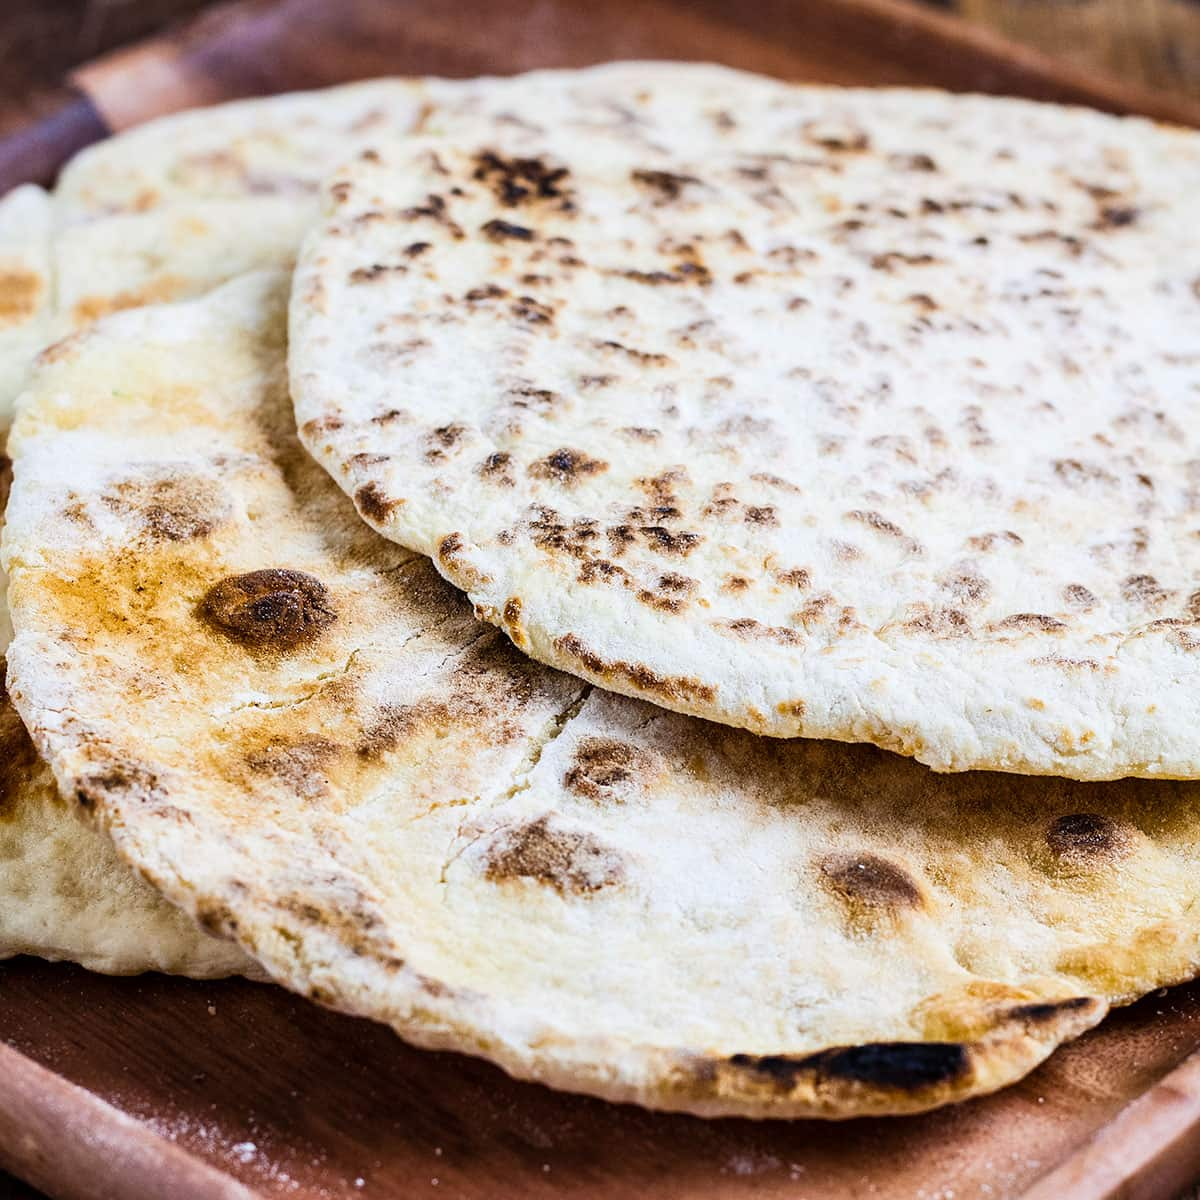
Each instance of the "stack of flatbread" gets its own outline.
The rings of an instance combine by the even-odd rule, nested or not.
[[[181,114],[104,142],[71,162],[53,193],[23,187],[0,206],[0,376],[13,474],[2,549],[11,619],[0,802],[0,952],[72,959],[99,971],[261,976],[334,1008],[386,1022],[411,1043],[483,1055],[522,1079],[704,1116],[839,1117],[916,1111],[1003,1087],[1118,1006],[1200,969],[1200,552],[1200,135],[1080,110],[934,92],[796,87],[707,65],[622,64],[501,80],[389,80]]]

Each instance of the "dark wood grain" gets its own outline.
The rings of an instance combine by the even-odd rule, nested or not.
[[[643,1196],[672,1200],[749,1197],[834,1200],[874,1194],[892,1199],[1016,1197],[1200,1044],[1200,984],[1149,999],[1117,1015],[1015,1087],[992,1097],[916,1118],[839,1123],[718,1121],[654,1114],[516,1082],[480,1060],[407,1048],[384,1027],[330,1013],[265,986],[236,981],[201,984],[156,976],[114,980],[67,967],[17,960],[0,966],[0,1039],[109,1105],[144,1122],[151,1138],[163,1138],[270,1197],[452,1197],[468,1200],[584,1196],[598,1200]],[[0,1072],[0,1110],[6,1081]]]
[[[1196,1053],[1130,1104],[1117,1117],[1029,1191],[1023,1200],[1151,1200],[1155,1197],[1177,1195],[1200,1170],[1200,1052]]]
[[[0,9],[0,141],[7,141],[0,166],[0,185],[7,186],[20,177],[48,180],[58,164],[104,131],[93,108],[63,82],[69,70],[98,55],[183,23],[190,15],[223,7],[211,0],[5,0]],[[926,7],[951,11],[1076,67],[1079,82],[1086,84],[1100,72],[1157,90],[1200,98],[1200,4],[1193,0],[926,0]],[[824,0],[794,1],[785,14],[796,37],[817,35],[827,62],[832,80],[854,65],[852,60],[863,39],[858,16],[850,18],[845,37],[834,32]],[[211,95],[251,94],[268,89],[267,75],[287,72],[266,59],[248,73],[240,69]],[[304,58],[314,77],[337,78],[342,55],[325,56],[330,43],[323,37],[313,42]],[[704,6],[773,23],[778,15],[779,5],[742,5],[730,0]],[[1034,80],[1014,80],[1009,62],[1000,73],[998,89],[1030,93]],[[925,64],[924,78],[940,78],[961,60],[958,54],[942,53],[940,63]],[[390,54],[394,31],[384,30],[381,58]],[[964,61],[963,70],[977,70],[976,49]],[[406,21],[411,9],[437,6],[406,4],[398,19]],[[496,19],[504,19],[505,5],[499,4]],[[897,81],[911,81],[899,70]],[[640,8],[625,3],[626,13]],[[908,52],[900,45],[901,64]],[[906,41],[902,20],[899,40]],[[1035,66],[1034,79],[1045,73]]]
[[[0,0],[0,184],[5,189],[20,180],[46,181],[69,156],[108,132],[90,100],[66,82],[70,69],[103,53],[162,30],[212,5],[212,0]]]
[[[10,131],[0,141],[0,194],[21,182],[49,182],[63,163],[80,150],[108,135],[111,130],[88,95],[75,88],[68,86],[39,93],[39,103],[45,110],[38,119]]]
[[[0,1107],[0,1162],[38,1185],[83,1200],[160,1200],[163,1196],[186,1197],[196,1200],[255,1200],[253,1192],[221,1170],[154,1133],[132,1117],[7,1046],[0,1044],[0,1094],[5,1102]]]
[[[189,105],[386,73],[475,74],[486,71],[508,72],[539,65],[579,65],[612,57],[647,56],[711,58],[785,77],[831,82],[930,83],[950,88],[1012,93],[1200,124],[1200,103],[1134,88],[1085,69],[1075,69],[933,11],[896,0],[761,0],[751,5],[722,0],[591,0],[586,4],[533,0],[461,0],[453,5],[432,5],[418,0],[250,0],[216,5],[199,0],[56,0],[50,4],[11,0],[18,7],[6,19],[0,75],[0,190],[27,178],[47,182],[60,163],[109,127],[118,128]],[[89,48],[99,48],[201,9],[191,24],[176,23],[143,46],[116,51],[74,73],[76,88],[64,87],[61,71]]]
[[[1162,91],[1173,91],[1200,97],[1200,4],[1195,0],[923,0],[927,5],[954,13],[1092,71],[1102,72]],[[40,87],[57,87],[67,69],[113,48],[155,32],[215,3],[211,0],[5,0],[0,9],[0,130],[4,129],[4,102],[19,102]]]
[[[190,104],[391,73],[434,73],[454,76],[517,71],[538,66],[576,66],[614,58],[647,57],[710,59],[787,78],[840,83],[861,82],[938,85],[952,89],[1017,94],[1200,124],[1200,104],[1131,88],[1092,73],[1066,69],[1041,55],[936,12],[894,0],[761,0],[749,5],[720,0],[592,0],[582,5],[550,0],[459,0],[453,5],[431,5],[408,0],[239,0],[207,11],[186,36],[163,37],[132,55],[119,55],[74,76],[112,125],[120,129],[152,115]]]

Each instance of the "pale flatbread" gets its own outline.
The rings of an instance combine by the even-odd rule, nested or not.
[[[320,217],[319,185],[330,172],[369,145],[421,135],[470,140],[503,136],[513,143],[537,144],[546,123],[606,154],[644,154],[669,131],[681,132],[692,144],[718,146],[732,117],[724,102],[736,92],[739,116],[768,141],[779,134],[778,102],[789,90],[771,80],[706,64],[618,62],[581,71],[542,71],[509,78],[381,80],[226,104],[167,116],[91,146],[68,164],[52,197],[32,188],[18,190],[0,211],[0,250],[10,243],[48,278],[35,319],[25,319],[21,353],[5,355],[0,378],[0,427],[6,427],[33,352],[110,311],[196,296],[249,269],[290,266],[304,231]]]
[[[198,295],[253,267],[290,266],[304,230],[319,216],[317,184],[334,166],[380,135],[516,128],[549,109],[602,142],[628,124],[619,102],[646,74],[640,67],[615,66],[582,73],[548,72],[509,81],[390,80],[244,102],[168,117],[99,144],[70,162],[53,197],[34,187],[19,188],[0,201],[0,281],[7,300],[0,308],[0,430],[4,432],[36,351],[111,311]],[[76,820],[60,805],[46,806],[45,768],[38,766],[7,776],[0,896],[21,900],[0,904],[0,956],[20,952],[76,959],[96,969],[126,973],[155,967],[203,975],[251,968],[236,951],[197,932],[117,859],[107,840]],[[707,67],[669,66],[655,71],[655,103],[666,114],[684,93],[714,98],[731,73]],[[7,606],[0,602],[0,651],[9,639]]]
[[[49,768],[39,757],[6,693],[4,656],[11,634],[6,598],[7,578],[0,570],[0,960],[21,954],[76,962],[91,970],[113,974],[130,974],[153,970],[206,978],[238,973],[261,978],[262,968],[229,941],[206,934],[119,858],[109,838],[86,824],[60,796]],[[0,514],[7,501],[12,474],[6,461],[0,472]]]
[[[946,771],[987,768],[1088,779],[1200,776],[1200,441],[1200,221],[1200,134],[1024,102],[901,91],[778,88],[769,123],[734,121],[719,148],[660,130],[667,149],[597,145],[559,130],[461,146],[393,147],[365,155],[330,186],[325,223],[305,243],[292,305],[292,383],[302,438],[381,533],[425,554],[528,654],[613,689],[766,734],[877,742]]]
[[[75,962],[96,971],[120,975],[155,970],[204,978],[239,973],[260,976],[262,969],[232,943],[206,934],[123,862],[107,837],[84,824],[59,797],[50,771],[38,758],[3,687],[3,653],[11,635],[5,592],[8,582],[0,570],[0,959],[22,954]],[[21,389],[33,357],[56,334],[53,270],[52,199],[33,185],[16,189],[0,200],[0,398],[9,399]],[[134,263],[123,258],[72,260],[80,272],[101,272],[106,284],[132,276]],[[9,474],[6,458],[0,464],[0,513],[8,494]],[[8,426],[7,404],[0,402],[0,446]],[[271,232],[255,229],[258,245],[270,240]],[[134,247],[126,241],[117,251],[129,253]],[[290,231],[289,255],[296,238]],[[102,244],[93,238],[89,252]]]
[[[179,202],[147,214],[123,214],[61,229],[55,238],[58,284],[54,317],[54,337],[61,337],[110,312],[141,305],[194,297],[236,276],[255,269],[291,266],[301,236],[312,221],[312,206],[289,199],[261,197],[249,200]]]
[[[727,85],[740,80],[742,100],[754,91],[764,111],[775,84],[721,68],[691,64],[615,64],[582,71],[546,71],[505,79],[390,79],[244,101],[171,115],[96,144],[68,163],[52,198],[34,188],[18,190],[0,211],[0,251],[11,242],[26,269],[33,260],[47,279],[38,310],[22,311],[20,353],[5,354],[0,379],[0,429],[6,428],[33,352],[106,313],[149,303],[194,297],[247,270],[290,266],[303,231],[319,217],[318,186],[328,173],[369,144],[413,135],[537,137],[545,114],[596,146],[644,146],[661,129],[685,119],[712,127]],[[644,113],[634,122],[626,105],[636,93]],[[0,328],[0,352],[17,336]],[[33,217],[39,222],[38,237],[30,236]],[[27,286],[13,295],[32,296]]]
[[[51,234],[51,200],[47,193],[33,184],[12,190],[0,200],[0,394],[13,394],[18,388],[26,365],[48,340],[46,321],[52,305]]]
[[[303,231],[315,219],[317,182],[382,124],[399,136],[422,116],[425,85],[419,80],[388,80],[222,105],[170,116],[98,143],[68,163],[52,196],[35,187],[19,188],[0,202],[0,284],[9,301],[0,303],[0,435],[6,430],[33,357],[43,347],[109,312],[145,304],[194,297],[250,269],[290,266]]]
[[[205,978],[236,974],[262,975],[261,968],[231,942],[204,933],[118,857],[108,837],[84,824],[59,795],[49,768],[40,761],[3,687],[3,663],[0,659],[0,959],[20,954],[79,963],[90,970],[113,974],[128,974],[152,970]]]
[[[295,439],[284,365],[283,278],[251,277],[193,303],[122,313],[45,356],[12,435],[16,479],[4,547],[17,633],[9,658],[12,695],[65,793],[91,811],[125,858],[204,925],[236,938],[278,981],[324,1004],[388,1022],[416,1044],[479,1053],[519,1076],[615,1099],[706,1114],[843,1116],[919,1109],[1003,1086],[1118,1003],[1192,974],[1199,959],[1197,785],[1138,781],[1096,786],[977,773],[947,778],[873,748],[763,739],[612,695],[532,663],[473,614],[425,560],[373,534]]]
[[[418,136],[473,140],[503,136],[511,143],[537,145],[548,121],[553,129],[585,141],[598,154],[638,155],[653,151],[670,132],[694,144],[718,148],[734,118],[725,102],[736,96],[738,117],[768,144],[786,129],[788,88],[774,81],[712,65],[679,63],[616,63],[578,71],[543,71],[507,78],[382,80],[232,103],[163,117],[91,147],[69,162],[51,199],[42,196],[55,280],[49,332],[33,348],[65,335],[105,313],[142,304],[194,297],[249,269],[290,265],[303,231],[319,217],[319,185],[331,171],[368,146]],[[0,421],[4,404],[20,389],[0,386]]]
[[[333,165],[353,154],[365,138],[376,137],[382,127],[400,136],[420,122],[427,102],[425,81],[417,79],[384,79],[329,88],[226,103],[165,116],[103,141],[79,153],[62,171],[55,193],[59,221],[65,226],[116,214],[142,214],[194,202],[276,199],[315,204],[319,185]]]
[[[0,199],[0,450],[10,417],[12,400],[22,387],[32,358],[50,339],[49,322],[53,307],[53,277],[51,244],[52,200],[44,190],[31,184],[16,188]],[[0,644],[8,636],[6,619],[0,619]]]
[[[486,129],[520,141],[540,137],[547,124],[581,138],[598,151],[650,150],[671,134],[686,136],[694,144],[719,145],[732,125],[754,124],[765,146],[787,128],[789,89],[775,80],[707,63],[623,62],[576,70],[543,70],[510,77],[480,77],[464,80],[393,78],[219,105],[164,117],[86,149],[64,169],[56,194],[60,223],[69,224],[118,213],[143,213],[185,202],[273,197],[317,203],[320,185],[331,170],[378,140],[417,136],[457,138]]]

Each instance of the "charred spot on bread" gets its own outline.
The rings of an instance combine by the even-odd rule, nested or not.
[[[1128,846],[1130,832],[1111,818],[1093,811],[1062,815],[1050,823],[1045,836],[1048,847],[1057,859],[1080,865],[1108,861],[1122,854]]]
[[[805,1056],[736,1054],[728,1060],[731,1066],[790,1090],[804,1075],[888,1091],[916,1092],[957,1082],[971,1071],[970,1048],[958,1042],[882,1042],[833,1048]]]
[[[534,478],[552,481],[570,487],[582,479],[608,470],[608,463],[590,456],[583,451],[566,447],[561,447],[548,455],[530,464],[528,474]]]
[[[253,649],[273,651],[290,651],[317,640],[337,619],[328,590],[320,580],[304,572],[285,568],[268,568],[225,578],[209,589],[200,604],[199,615],[210,628],[229,639]]]

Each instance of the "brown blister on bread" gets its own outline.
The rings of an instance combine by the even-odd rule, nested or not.
[[[570,487],[587,478],[608,470],[608,463],[592,457],[577,449],[563,447],[530,464],[527,474],[536,479],[552,481],[566,487]]]
[[[589,737],[579,742],[575,748],[571,764],[563,778],[563,784],[570,793],[597,803],[622,802],[648,780],[651,767],[650,759],[645,751],[629,743],[609,738]]]
[[[542,205],[563,213],[569,213],[573,207],[569,173],[566,167],[552,164],[539,157],[509,157],[492,150],[483,150],[476,155],[473,179],[488,185],[498,203],[506,207],[526,207]]]
[[[747,1084],[781,1092],[790,1092],[806,1086],[818,1094],[826,1090],[840,1091],[854,1089],[878,1094],[899,1093],[916,1096],[960,1083],[973,1072],[970,1046],[949,1042],[890,1042],[831,1049],[804,1056],[734,1054],[723,1064],[721,1074],[731,1074]]]
[[[1081,812],[1062,815],[1051,822],[1045,833],[1046,844],[1057,864],[1070,869],[1093,869],[1113,864],[1130,852],[1132,845],[1132,831],[1106,815],[1092,812]]]
[[[500,830],[489,843],[485,859],[486,878],[497,882],[524,879],[551,887],[563,895],[585,896],[619,884],[625,876],[625,864],[620,855],[588,833],[565,828],[547,815],[513,828]]]
[[[280,653],[290,652],[317,640],[338,618],[329,591],[321,581],[306,573],[286,568],[267,568],[225,578],[211,587],[201,602],[198,613],[205,624],[214,631],[253,650]]]
[[[490,240],[494,242],[502,242],[510,240],[523,241],[532,241],[536,235],[533,230],[525,226],[495,218],[482,225],[480,231]]]
[[[511,744],[522,736],[521,714],[534,699],[537,685],[537,669],[497,634],[484,635],[459,652],[450,671],[441,679],[439,689],[431,694],[389,703],[361,716],[356,752],[361,761],[378,762],[402,755],[421,741],[468,736],[478,746]]]
[[[229,503],[223,487],[213,479],[200,476],[175,474],[157,478],[135,478],[116,481],[100,498],[102,503],[114,513],[135,517],[151,540],[184,541],[206,537],[229,516]]]
[[[80,776],[74,785],[74,796],[80,807],[89,812],[102,804],[111,803],[116,799],[145,805],[164,800],[165,793],[157,773],[147,765],[132,759],[111,758],[106,762]]]
[[[75,305],[72,311],[73,322],[78,326],[87,325],[113,313],[157,303],[169,302],[186,294],[189,289],[188,281],[175,275],[164,274],[135,290],[128,290],[81,298]]]
[[[815,864],[820,883],[838,901],[848,927],[866,933],[895,928],[896,923],[909,914],[925,911],[929,905],[926,892],[905,867],[873,853],[851,854],[837,853],[824,856]]]
[[[326,736],[316,734],[288,740],[278,737],[262,748],[248,752],[245,756],[246,763],[252,772],[274,779],[303,799],[316,800],[328,794],[329,786],[325,770],[342,752],[342,748]]]
[[[388,497],[377,483],[372,482],[359,487],[354,496],[355,505],[368,520],[378,523],[386,522],[393,512],[404,501]]]

